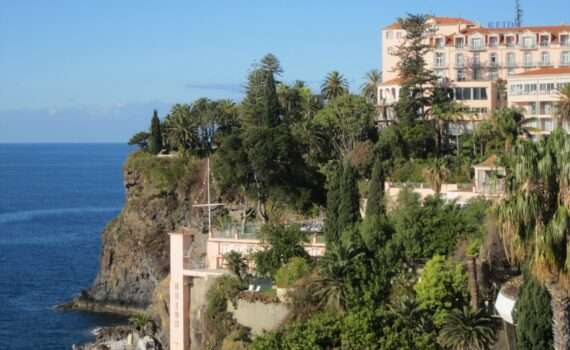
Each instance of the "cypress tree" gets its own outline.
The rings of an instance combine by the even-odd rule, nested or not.
[[[325,237],[327,242],[336,242],[340,236],[338,223],[338,219],[340,196],[340,182],[342,175],[342,167],[340,166],[330,175],[327,186],[327,205],[325,227]]]
[[[522,350],[553,349],[552,319],[552,314],[550,300],[550,296],[547,290],[536,281],[529,273],[525,271],[524,276],[524,282],[519,294],[515,309],[517,349]]]
[[[338,220],[338,231],[341,233],[358,221],[360,216],[360,205],[359,194],[357,184],[357,174],[355,169],[347,162],[344,167],[340,184],[340,196]]]
[[[385,216],[384,189],[384,184],[385,180],[384,171],[381,159],[377,156],[374,163],[371,177],[368,192],[368,197],[366,211],[366,217],[379,216]]]
[[[162,139],[162,134],[161,130],[160,121],[156,110],[154,110],[153,115],[151,122],[151,133],[150,138],[149,151],[154,154],[158,154],[162,150],[163,146]]]

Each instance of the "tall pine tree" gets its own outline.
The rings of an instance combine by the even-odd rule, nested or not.
[[[151,131],[150,136],[149,151],[153,154],[157,154],[163,149],[162,134],[160,120],[158,117],[158,114],[156,110],[154,110],[152,119],[151,120]]]
[[[436,78],[432,71],[427,68],[427,64],[425,58],[431,48],[425,37],[433,30],[428,22],[429,17],[424,15],[409,15],[408,17],[399,19],[400,26],[406,31],[405,41],[398,48],[396,54],[399,59],[397,66],[399,76],[402,81],[400,93],[400,99],[395,107],[397,116],[400,121],[406,123],[411,123],[418,119],[422,119],[425,117],[426,107],[430,105],[430,89],[435,86]]]
[[[553,349],[552,316],[550,296],[547,290],[538,283],[529,273],[525,271],[524,276],[524,282],[519,294],[515,309],[517,349],[521,350]]]
[[[341,233],[352,226],[359,221],[360,215],[360,202],[357,181],[357,171],[351,166],[349,162],[345,162],[345,163],[340,184],[340,197],[338,219],[338,232]]]
[[[374,163],[371,177],[368,192],[368,196],[366,210],[366,217],[379,216],[385,216],[384,187],[385,178],[382,160],[377,156]]]

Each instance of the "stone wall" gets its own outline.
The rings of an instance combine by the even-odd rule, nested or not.
[[[270,303],[266,304],[262,302],[249,302],[245,300],[239,300],[237,304],[237,308],[234,308],[231,302],[228,303],[228,311],[232,313],[237,322],[244,326],[251,328],[252,334],[255,335],[261,335],[265,331],[271,331],[275,330],[284,322],[288,315],[289,311],[286,305],[282,303]]]

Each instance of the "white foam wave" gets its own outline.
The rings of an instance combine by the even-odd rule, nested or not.
[[[46,209],[23,211],[12,212],[4,213],[0,214],[0,224],[15,222],[28,221],[34,218],[43,216],[64,215],[73,215],[85,213],[97,213],[119,211],[122,209],[119,207],[84,207],[82,208],[68,208],[50,209]]]

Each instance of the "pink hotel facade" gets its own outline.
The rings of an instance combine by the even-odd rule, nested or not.
[[[552,116],[558,90],[561,85],[570,83],[570,25],[505,28],[485,28],[472,21],[461,18],[441,17],[433,17],[428,20],[435,30],[426,38],[432,49],[425,57],[429,68],[438,76],[449,81],[455,92],[455,99],[464,104],[467,110],[464,116],[463,128],[471,129],[475,123],[486,118],[497,108],[507,106],[523,108],[526,116],[539,119],[532,126],[539,130],[538,134],[548,133],[556,126]],[[389,120],[394,117],[390,106],[399,100],[400,81],[396,68],[399,59],[394,54],[398,46],[404,42],[405,32],[397,22],[382,29],[382,62],[383,82],[378,88],[378,104],[383,112],[383,117]],[[500,80],[506,81],[507,100],[500,98],[497,83]],[[563,125],[568,129],[569,125]]]

